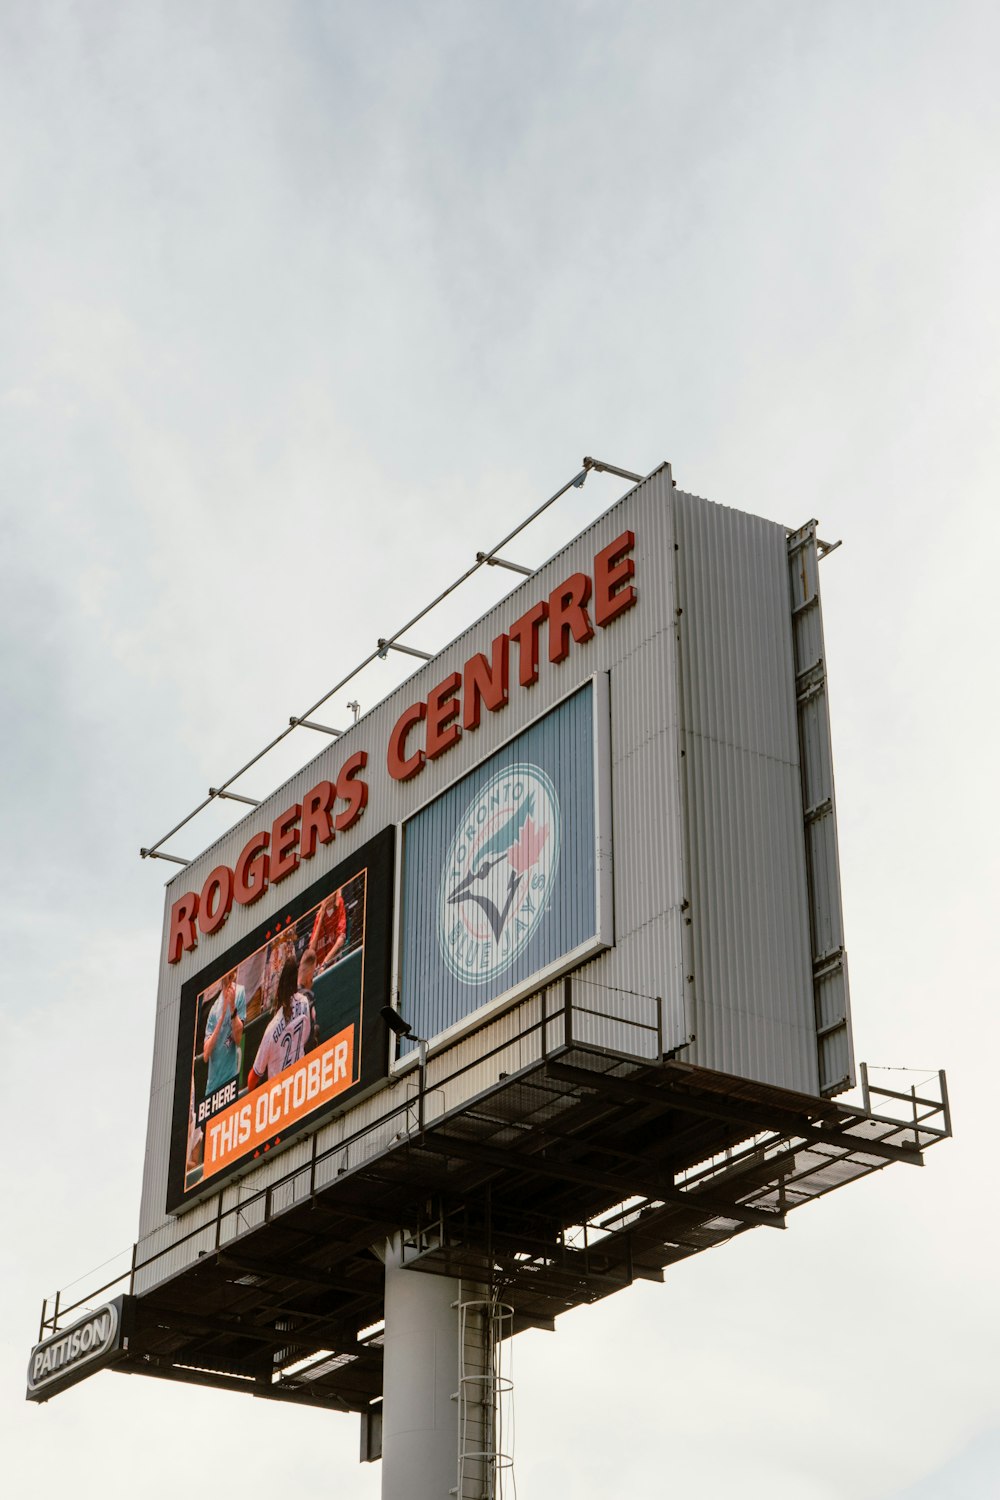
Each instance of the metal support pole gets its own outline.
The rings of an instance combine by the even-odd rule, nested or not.
[[[427,1071],[428,1043],[426,1039],[417,1038],[418,1050],[419,1091],[418,1096],[418,1130],[422,1136],[425,1126],[425,1104],[427,1081]]]
[[[458,1280],[406,1269],[402,1262],[402,1235],[396,1234],[385,1247],[385,1311],[383,1401],[382,1500],[448,1500],[456,1486],[459,1434],[458,1306],[462,1289]]]
[[[947,1088],[946,1074],[944,1070],[940,1070],[938,1075],[939,1079],[940,1090],[945,1126],[945,1135],[949,1138],[952,1134],[949,1099]]]

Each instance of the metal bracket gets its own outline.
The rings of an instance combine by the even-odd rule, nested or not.
[[[295,717],[293,716],[289,718],[289,725],[293,727],[306,727],[318,731],[323,732],[335,737],[341,737],[345,731],[316,722],[309,719]]]
[[[424,618],[482,566],[500,566],[526,576],[533,576],[535,571],[497,556],[500,551],[572,488],[581,488],[591,470],[612,474],[636,483],[647,477],[587,456],[581,470],[538,506],[500,540],[490,552],[480,552],[470,567],[443,590],[396,632],[397,636],[406,632]],[[296,727],[303,726],[336,736],[343,732],[313,721],[307,716],[326,703],[356,678],[365,668],[378,659],[385,660],[392,649],[424,661],[433,660],[432,654],[400,643],[396,638],[380,638],[376,649],[320,697],[306,712],[306,716],[290,718],[287,726],[227,779],[227,785],[236,780],[278,745]],[[152,846],[140,851],[142,858],[158,856],[187,864],[175,856],[159,855],[159,848],[206,808],[222,791],[218,789],[180,820]],[[353,711],[355,723],[359,714],[359,703],[352,702],[347,705]],[[227,794],[235,800],[242,800],[253,806],[260,805],[249,799]]]
[[[380,658],[384,660],[390,649],[428,661],[433,659],[433,654],[386,638],[378,638],[378,653]]]
[[[648,477],[590,457],[584,457],[583,462],[585,471],[605,472],[638,483]]]
[[[192,861],[180,857],[149,848],[140,848],[140,855],[143,859],[147,858],[162,859],[183,866],[189,865]]]
[[[250,798],[241,794],[234,793],[223,788],[219,788],[209,787],[209,796],[212,798],[218,798],[224,800],[233,800],[243,803],[252,807],[256,807],[260,806],[260,800]]]
[[[526,566],[482,552],[477,552],[476,557],[477,561],[488,566],[499,566],[527,577],[533,576],[536,570]]]

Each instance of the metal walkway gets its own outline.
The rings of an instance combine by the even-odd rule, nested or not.
[[[214,1230],[193,1230],[191,1265],[144,1294],[128,1298],[129,1340],[117,1369],[248,1392],[262,1397],[367,1413],[382,1392],[383,1265],[371,1248],[405,1225],[405,1259],[413,1269],[483,1283],[513,1309],[512,1328],[551,1327],[559,1313],[642,1280],[660,1281],[668,1267],[754,1228],[783,1229],[789,1211],[895,1162],[920,1166],[925,1149],[952,1133],[944,1074],[919,1094],[865,1086],[865,1108],[792,1092],[672,1060],[645,1062],[605,1049],[571,1043],[496,1085],[462,1108],[425,1123],[422,1098],[399,1105],[397,1134],[388,1148],[318,1186],[320,1157],[288,1174],[287,1182],[309,1173],[309,1192],[284,1211],[281,1181],[242,1201],[234,1218],[220,1216]],[[135,1254],[130,1274],[75,1301],[44,1304],[40,1338],[66,1327],[85,1309],[118,1292],[132,1292],[145,1264]]]

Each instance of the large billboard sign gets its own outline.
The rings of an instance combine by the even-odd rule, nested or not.
[[[828,978],[818,1003],[813,963],[839,928],[839,906],[812,946],[809,880],[803,831],[801,752],[794,677],[815,672],[813,612],[789,614],[789,578],[805,579],[798,542],[777,525],[682,493],[665,467],[648,478],[351,725],[172,880],[167,893],[141,1234],[160,1231],[164,1214],[205,1200],[254,1167],[254,1187],[276,1180],[274,1150],[314,1129],[324,1152],[361,1123],[352,1106],[412,1063],[413,1040],[395,1046],[378,1011],[387,1004],[439,1055],[456,1043],[464,1063],[503,1040],[505,1011],[575,969],[598,1009],[575,1008],[575,1041],[602,1046],[625,1027],[635,1052],[684,1048],[687,1061],[809,1092],[836,1087],[848,1072],[845,987],[838,979],[837,1055],[817,1069],[816,1014],[827,1016]],[[825,699],[816,738],[809,763],[827,765]],[[336,956],[318,950],[310,979],[307,952],[337,943],[344,910],[350,921]],[[365,1103],[364,1127],[398,1100]],[[340,892],[324,937],[321,906]],[[809,798],[832,809],[829,786]],[[763,1017],[759,1039],[745,1018]],[[338,985],[339,1009],[323,995]]]
[[[456,1035],[468,1023],[481,1024],[487,1006],[496,1009],[611,943],[609,800],[602,782],[608,759],[598,748],[608,731],[608,677],[602,672],[417,813],[404,825],[399,990],[401,1012],[419,1036]]]
[[[235,1172],[254,1165],[351,1096],[378,1082],[387,1073],[387,1042],[379,1011],[388,1002],[392,922],[393,836],[388,829],[287,904],[281,912],[190,979],[182,988],[173,1114],[167,1208],[173,1212],[214,1189]]]

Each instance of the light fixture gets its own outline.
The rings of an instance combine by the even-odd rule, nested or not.
[[[412,1026],[392,1007],[388,1005],[381,1008],[380,1013],[387,1026],[398,1038],[404,1038],[412,1036]]]
[[[408,1039],[416,1044],[421,1079],[420,1090],[422,1097],[426,1076],[426,1068],[429,1043],[427,1039],[417,1035],[413,1030],[411,1023],[407,1022],[390,1004],[380,1008],[380,1014],[390,1031],[399,1039]]]

